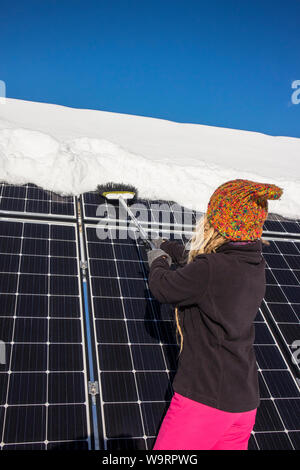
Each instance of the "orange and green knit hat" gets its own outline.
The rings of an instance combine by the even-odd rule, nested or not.
[[[206,214],[209,221],[214,228],[222,235],[226,238],[233,240],[254,240],[260,238],[262,234],[264,222],[268,214],[268,199],[279,199],[284,191],[274,184],[259,183],[243,179],[236,179],[227,182],[218,187],[212,195],[209,201]]]

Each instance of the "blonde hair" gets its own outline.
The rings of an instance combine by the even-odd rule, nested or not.
[[[200,254],[206,254],[214,252],[222,245],[231,241],[220,234],[210,223],[205,213],[197,223],[193,231],[194,233],[185,245],[185,249],[190,251],[187,258],[187,264],[193,261],[196,256]],[[179,356],[183,348],[183,333],[179,321],[178,306],[175,309],[176,333],[176,338],[178,343],[178,334],[180,337],[180,349]],[[268,241],[261,239],[262,243],[269,245]]]

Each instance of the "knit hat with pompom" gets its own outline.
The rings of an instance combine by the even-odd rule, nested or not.
[[[222,235],[226,238],[233,240],[254,240],[260,238],[262,234],[264,222],[268,214],[268,199],[279,199],[284,190],[273,184],[259,183],[243,179],[236,179],[227,182],[218,187],[211,196],[206,214],[209,221],[214,228]]]

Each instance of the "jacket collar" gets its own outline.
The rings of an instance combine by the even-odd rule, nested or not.
[[[262,250],[262,243],[260,239],[258,239],[248,244],[242,245],[235,245],[235,243],[225,243],[218,248],[216,250],[217,253],[222,252],[236,251],[245,252],[261,252]]]

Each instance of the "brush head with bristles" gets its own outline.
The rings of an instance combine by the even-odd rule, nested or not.
[[[97,186],[97,190],[101,196],[102,196],[108,199],[117,200],[120,196],[124,199],[130,199],[137,198],[137,189],[132,185],[130,185],[122,183],[116,183],[110,182],[105,184],[99,185]]]

